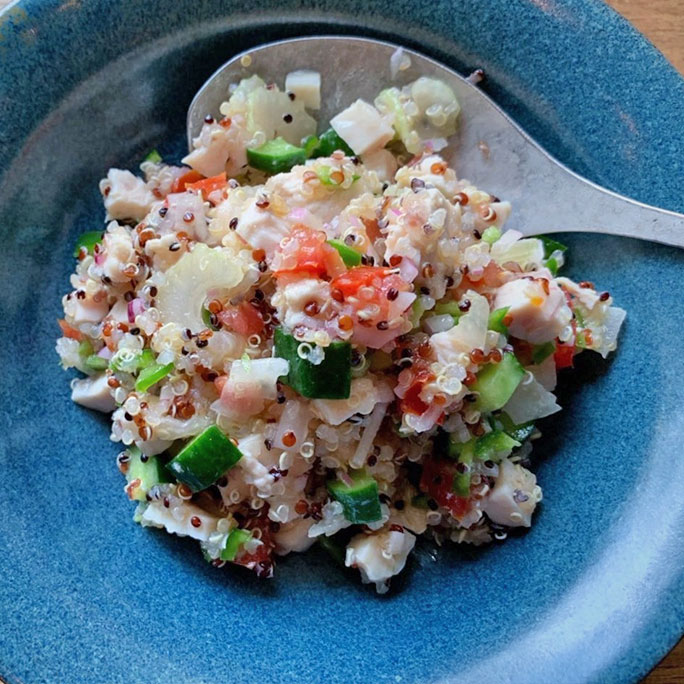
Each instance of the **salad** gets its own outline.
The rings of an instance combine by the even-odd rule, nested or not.
[[[388,86],[370,103],[359,99],[333,117],[321,135],[313,115],[320,107],[320,76],[311,70],[289,73],[283,89],[254,75],[233,86],[216,119],[209,114],[182,165],[167,164],[155,150],[140,165],[141,176],[113,167],[101,182],[107,228],[82,235],[75,248],[76,265],[56,347],[63,366],[85,374],[70,384],[74,403],[112,415],[111,439],[125,447],[117,459],[138,524],[197,539],[206,560],[219,567],[231,562],[272,577],[277,557],[319,544],[383,593],[404,566],[420,534],[437,541],[482,545],[504,537],[510,528],[529,527],[543,493],[528,465],[538,421],[560,410],[553,393],[558,370],[572,367],[575,355],[589,349],[604,356],[613,351],[625,312],[614,306],[609,293],[560,275],[566,247],[548,238],[528,238],[504,227],[511,205],[459,177],[440,154],[457,128],[461,107],[449,85],[424,76],[403,87]]]

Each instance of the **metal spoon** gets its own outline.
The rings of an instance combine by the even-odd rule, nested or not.
[[[371,103],[379,91],[391,85],[401,86],[423,75],[439,78],[452,87],[462,107],[459,131],[443,154],[461,178],[466,178],[479,187],[513,204],[513,212],[508,225],[527,235],[557,232],[593,232],[631,237],[684,247],[684,215],[646,205],[605,189],[576,174],[548,154],[471,82],[447,67],[414,51],[401,48],[410,58],[410,66],[392,79],[389,59],[399,46],[376,40],[335,36],[322,36],[287,40],[261,46],[235,56],[214,73],[197,93],[190,106],[187,119],[188,144],[198,134],[206,114],[218,115],[219,105],[228,98],[230,84],[255,74],[282,85],[288,72],[298,69],[313,69],[320,72],[322,83],[322,106],[316,117],[323,127],[338,112],[360,97]]]

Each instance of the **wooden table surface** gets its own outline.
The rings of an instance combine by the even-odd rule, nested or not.
[[[655,45],[682,74],[684,74],[684,0],[607,0],[608,4],[623,15]],[[684,683],[684,638],[672,652],[646,677],[642,684],[669,684]],[[10,0],[0,0],[0,9],[6,6]]]

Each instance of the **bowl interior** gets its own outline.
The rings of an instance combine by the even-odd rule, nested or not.
[[[568,276],[593,280],[629,312],[619,351],[609,362],[581,358],[576,376],[562,380],[563,413],[542,423],[538,473],[546,497],[531,532],[484,550],[420,548],[403,581],[384,599],[351,580],[318,550],[281,561],[275,581],[265,582],[235,569],[217,571],[204,562],[195,543],[136,527],[114,459],[119,448],[108,441],[108,420],[69,403],[68,376],[60,370],[54,350],[61,294],[67,290],[73,242],[80,232],[101,227],[104,216],[96,184],[110,166],[134,169],[149,148],[157,147],[166,158],[178,160],[183,151],[186,108],[203,79],[232,54],[264,41],[323,32],[378,35],[432,54],[457,67],[491,66],[488,88],[508,111],[576,170],[641,198],[684,209],[671,175],[682,140],[663,152],[654,149],[649,119],[630,94],[621,99],[601,71],[590,104],[613,98],[601,111],[559,111],[567,100],[560,81],[550,79],[543,88],[519,66],[527,53],[508,32],[497,36],[512,52],[507,58],[491,32],[505,26],[498,17],[484,30],[468,13],[465,26],[436,27],[452,11],[448,2],[392,14],[388,22],[351,2],[296,15],[293,2],[284,10],[216,19],[216,6],[179,2],[162,30],[155,29],[154,2],[143,12],[132,2],[111,9],[108,25],[95,3],[76,11],[67,38],[88,52],[82,63],[61,56],[58,37],[65,20],[53,3],[27,3],[8,34],[39,71],[52,61],[51,83],[31,95],[21,86],[22,115],[14,108],[0,125],[0,140],[6,141],[0,188],[3,366],[0,462],[5,482],[0,494],[0,604],[5,625],[0,632],[0,673],[15,681],[109,682],[320,681],[334,682],[507,681],[511,672],[525,672],[524,681],[626,680],[644,672],[680,632],[684,618],[667,594],[682,588],[682,551],[675,533],[683,521],[681,440],[684,436],[682,359],[677,350],[684,251],[624,239],[575,235],[565,240],[572,248]],[[529,7],[512,14],[519,29],[535,19],[542,33],[563,43],[577,34],[594,47],[586,28]],[[0,75],[4,95],[26,65],[10,61],[0,48],[0,59],[16,70]],[[614,117],[618,109],[640,130],[640,146]],[[21,47],[22,34],[32,21],[39,29],[33,44]],[[610,16],[598,15],[617,34],[628,31]],[[113,49],[122,23],[133,35]],[[589,18],[597,11],[580,3],[568,3]],[[582,92],[581,78],[570,73],[565,80]],[[627,72],[616,64],[617,83]],[[102,64],[90,52],[102,49]],[[535,59],[548,67],[551,55]],[[622,174],[613,167],[623,155]],[[612,132],[612,147],[602,138]]]

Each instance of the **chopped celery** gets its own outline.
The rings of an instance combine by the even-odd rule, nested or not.
[[[342,172],[336,169],[332,169],[330,166],[322,165],[315,168],[314,170],[319,180],[325,185],[331,187],[336,187],[340,185],[340,183],[332,178],[331,175],[333,171]]]
[[[103,235],[102,231],[90,231],[82,234],[77,240],[73,254],[74,257],[79,257],[82,248],[86,249],[88,254],[93,254],[95,245],[100,243],[102,241]]]
[[[139,448],[135,447],[129,447],[128,451],[130,455],[126,477],[128,485],[127,491],[131,499],[141,501],[146,501],[146,495],[152,487],[158,484],[170,481],[160,460],[154,456],[143,456]]]
[[[242,453],[233,443],[216,425],[212,425],[191,440],[167,465],[168,470],[174,474],[178,480],[190,487],[194,491],[204,490],[218,480],[227,470],[235,465],[242,457]]]
[[[506,335],[508,334],[508,328],[503,321],[507,314],[510,307],[505,307],[494,310],[490,315],[488,322],[488,329]]]
[[[377,521],[382,517],[377,482],[363,470],[351,472],[352,485],[348,485],[340,480],[334,480],[327,483],[328,490],[333,497],[342,504],[345,518],[355,524],[363,524]]]
[[[91,354],[86,358],[84,362],[85,366],[91,370],[96,371],[102,371],[108,368],[108,362],[105,358],[101,357],[96,354]]]
[[[152,149],[145,157],[142,162],[151,162],[157,164],[162,162],[162,157],[156,149]]]
[[[248,164],[254,168],[273,174],[289,171],[295,165],[302,164],[306,161],[307,155],[305,149],[291,144],[279,136],[273,140],[268,141],[259,147],[246,149]]]
[[[513,448],[520,446],[520,442],[514,439],[505,432],[500,430],[495,430],[480,437],[475,444],[475,457],[479,460],[489,460],[498,461],[502,458],[509,455]]]
[[[275,356],[288,360],[289,366],[289,373],[281,380],[301,395],[308,398],[335,399],[349,399],[351,387],[351,345],[347,342],[334,342],[324,349],[324,358],[319,364],[315,365],[307,359],[301,357],[299,353],[302,343],[293,336],[285,332],[280,328],[276,328],[274,336],[275,346]]]
[[[79,343],[78,351],[79,357],[86,358],[93,354],[94,352],[93,346],[89,340],[85,339]]]
[[[421,319],[424,313],[429,310],[426,306],[425,302],[425,298],[423,296],[419,296],[413,303],[411,308],[411,312],[410,319],[413,329],[417,328],[420,324]]]
[[[333,239],[327,241],[327,243],[338,251],[343,261],[347,267],[353,267],[361,264],[361,253],[345,244],[341,241]]]
[[[252,536],[250,531],[239,528],[235,528],[229,533],[224,547],[220,554],[220,560],[233,561],[236,557],[239,551]]]
[[[459,303],[454,300],[438,302],[434,307],[433,312],[434,315],[441,315],[450,314],[454,319],[455,324],[463,313],[459,308]]]
[[[475,383],[471,386],[471,390],[477,393],[477,399],[473,406],[482,413],[490,412],[501,408],[507,403],[522,379],[525,373],[524,369],[512,353],[505,353],[501,361],[497,364],[491,363],[482,367],[477,374]]]
[[[143,369],[153,364],[155,360],[155,356],[151,349],[146,349],[139,351],[124,348],[117,351],[112,357],[109,362],[109,368],[116,372],[120,371],[134,374]]]
[[[532,362],[536,365],[540,364],[547,358],[554,353],[556,348],[555,343],[550,341],[545,343],[534,346],[532,350]]]
[[[135,386],[136,390],[142,392],[146,391],[169,374],[173,370],[174,366],[173,362],[163,365],[155,363],[144,368],[140,372],[136,381]]]
[[[318,543],[340,566],[345,567],[345,548],[332,537],[328,537],[324,535],[318,537]]]
[[[495,226],[491,226],[486,228],[482,234],[482,240],[487,243],[491,245],[500,239],[501,235],[500,229]]]

